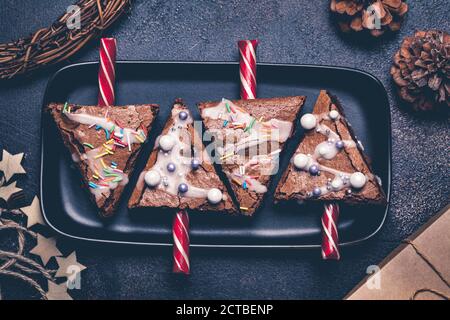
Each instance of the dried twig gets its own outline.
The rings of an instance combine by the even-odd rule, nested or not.
[[[47,299],[45,291],[38,282],[28,275],[40,275],[48,280],[53,281],[55,280],[54,275],[57,270],[49,270],[47,269],[37,262],[24,256],[24,251],[26,239],[24,234],[27,234],[33,238],[36,238],[37,234],[25,228],[16,222],[12,220],[1,217],[1,214],[5,212],[15,215],[19,214],[20,210],[10,210],[0,209],[0,231],[11,229],[17,231],[18,241],[18,247],[16,252],[11,252],[0,250],[0,276],[11,277],[26,282],[40,294],[42,299]],[[17,269],[22,272],[17,272],[13,269]],[[0,301],[1,299],[1,291],[0,293]]]
[[[76,4],[80,9],[80,29],[75,28],[69,29],[67,22],[73,19],[73,13],[65,13],[55,22],[49,27],[40,29],[28,37],[9,43],[0,44],[0,79],[9,79],[17,75],[25,73],[39,68],[45,66],[60,62],[71,56],[84,46],[88,41],[98,36],[107,28],[123,13],[130,3],[131,0],[79,0]]]

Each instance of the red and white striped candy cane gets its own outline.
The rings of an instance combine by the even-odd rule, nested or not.
[[[116,40],[113,38],[102,38],[100,42],[100,65],[98,75],[99,86],[98,105],[103,106],[107,106],[114,105],[115,101],[114,84],[115,86],[115,76],[116,46]]]
[[[324,211],[321,219],[322,227],[322,257],[326,260],[330,259],[339,260],[340,256],[338,245],[338,235],[337,224],[339,217],[339,205],[335,203],[329,204],[324,204]]]
[[[181,210],[174,216],[172,229],[174,245],[173,246],[173,257],[174,259],[173,272],[178,273],[190,274],[189,248],[189,216],[185,210]]]
[[[240,61],[240,82],[241,86],[240,93],[242,99],[256,99],[256,49],[258,44],[258,40],[242,40],[238,42]]]

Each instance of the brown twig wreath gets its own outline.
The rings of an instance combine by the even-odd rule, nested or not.
[[[125,10],[129,5],[132,0],[80,0],[74,5],[79,8],[80,28],[69,28],[68,23],[74,17],[74,13],[70,12],[64,14],[49,27],[40,29],[28,37],[9,43],[0,44],[0,79],[10,79],[17,75],[22,74],[46,66],[63,61],[75,53],[80,49],[90,40],[97,37],[116,20]]]

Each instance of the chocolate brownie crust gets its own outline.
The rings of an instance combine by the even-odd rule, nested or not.
[[[61,134],[64,143],[71,153],[76,165],[80,171],[87,190],[91,175],[95,174],[93,173],[86,161],[81,161],[81,157],[89,150],[82,142],[88,142],[95,146],[100,146],[106,141],[104,133],[91,128],[87,125],[72,121],[63,114],[64,104],[50,103],[47,108],[47,110],[53,118]],[[67,104],[65,108],[70,108],[72,114],[77,114],[84,113],[98,117],[104,117],[107,111],[110,119],[119,121],[125,127],[136,130],[144,126],[149,133],[151,126],[158,113],[159,109],[158,105],[154,104],[122,106],[101,107],[97,106],[83,106],[72,104]],[[114,212],[117,206],[125,185],[119,184],[116,188],[111,189],[108,196],[102,195],[96,198],[93,193],[88,192],[93,202],[97,205],[100,215],[106,217],[111,216]],[[114,154],[113,161],[117,163],[117,167],[122,169],[127,176],[131,174],[137,157],[142,147],[142,144],[132,144],[130,153],[128,148],[117,148]]]
[[[286,96],[288,97],[265,98],[246,100],[229,100],[234,104],[242,108],[257,118],[263,117],[265,119],[275,119],[292,122],[296,119],[300,107],[303,105],[306,98],[305,96]],[[221,128],[222,122],[208,118],[204,120],[205,126],[209,128]],[[220,101],[199,102],[198,107],[200,112],[204,109],[216,106]]]
[[[231,100],[231,103],[244,110],[256,119],[262,119],[266,120],[275,119],[292,123],[292,129],[289,135],[290,137],[295,129],[296,120],[300,110],[303,105],[305,100],[305,96],[292,96],[288,97],[269,98],[246,100]],[[229,177],[231,186],[237,201],[243,209],[242,214],[251,216],[259,207],[264,197],[265,193],[259,193],[242,188],[242,186]],[[201,116],[206,129],[213,131],[223,129],[223,120],[206,117]],[[257,181],[266,187],[269,185],[273,175],[260,174],[255,170],[250,169],[246,174],[253,175],[258,175]],[[205,102],[197,104],[201,115],[205,109],[216,107],[221,102],[215,101],[213,102]],[[239,165],[235,163],[230,163],[224,162],[221,167],[227,172],[232,172],[238,169]],[[278,146],[282,150],[284,146],[285,142],[280,142]],[[272,151],[269,146],[267,152],[270,153]]]
[[[211,204],[204,198],[195,198],[171,194],[160,188],[150,188],[145,185],[144,177],[146,172],[154,166],[158,157],[159,149],[156,144],[144,169],[140,176],[128,204],[129,208],[159,207],[168,209],[169,208],[187,209],[197,211],[219,211],[231,214],[236,213],[236,208],[224,185],[216,173],[214,168],[208,156],[204,151],[204,147],[201,139],[191,123],[186,125],[188,131],[195,149],[201,151],[202,161],[200,167],[196,170],[190,171],[186,176],[186,181],[193,186],[205,189],[217,188],[225,195],[226,199],[217,204]],[[181,99],[177,99],[174,104],[173,111],[177,113],[188,110]],[[172,116],[169,117],[160,136],[167,134],[174,123]]]
[[[354,190],[350,193],[343,189],[336,191],[329,192],[318,197],[311,197],[308,193],[316,187],[327,184],[328,179],[333,179],[334,175],[328,172],[322,172],[322,175],[312,176],[309,172],[302,170],[298,170],[291,162],[280,180],[275,193],[275,200],[302,200],[325,201],[340,201],[351,204],[362,204],[366,203],[375,204],[382,204],[386,201],[385,196],[376,176],[372,174],[369,160],[361,148],[361,144],[357,139],[351,127],[346,120],[343,108],[337,99],[325,91],[322,90],[314,107],[313,114],[317,115],[329,113],[332,110],[337,110],[341,116],[338,120],[323,119],[321,123],[324,124],[338,134],[341,140],[353,140],[357,147],[345,148],[332,159],[328,160],[322,158],[318,160],[321,165],[345,172],[361,172],[369,179],[361,190]],[[306,132],[295,153],[309,154],[313,154],[317,145],[327,140],[326,136],[313,130]]]

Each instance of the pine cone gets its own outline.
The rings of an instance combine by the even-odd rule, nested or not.
[[[399,88],[399,93],[400,97],[411,104],[415,110],[431,110],[444,107],[445,108],[450,107],[450,101],[449,97],[450,93],[450,35],[446,32],[435,30],[428,31],[417,31],[413,37],[406,37],[403,41],[399,50],[394,56],[394,62],[390,72],[394,81]]]
[[[370,31],[370,34],[376,37],[381,35],[388,30],[395,31],[399,30],[404,16],[408,10],[408,6],[404,0],[331,0],[331,10],[336,13],[338,19],[338,23],[342,31],[346,32],[355,31],[357,32],[365,30]],[[375,21],[378,16],[379,22]]]

